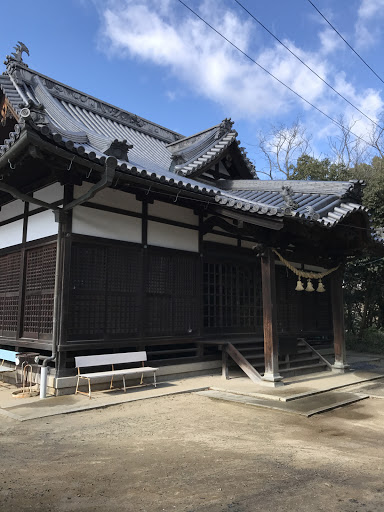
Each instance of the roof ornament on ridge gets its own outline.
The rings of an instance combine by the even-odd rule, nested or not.
[[[20,110],[20,116],[24,121],[31,120],[34,124],[39,125],[45,125],[49,124],[49,120],[46,114],[44,104],[38,104],[30,99],[27,105]]]
[[[218,130],[215,136],[216,140],[221,138],[225,135],[231,130],[234,123],[231,119],[232,118],[225,118],[220,124],[218,128]],[[237,133],[236,131],[236,135],[237,137]]]
[[[6,56],[6,61],[5,59],[4,64],[8,66],[11,62],[15,62],[19,64],[21,64],[27,67],[29,66],[27,64],[23,62],[22,56],[23,52],[27,54],[28,56],[30,55],[28,47],[23,43],[20,41],[18,41],[18,44],[14,46],[15,52],[11,53],[11,54]]]
[[[253,174],[255,179],[259,179],[257,175],[255,166],[254,165],[249,158],[248,159],[247,153],[244,147],[240,147],[241,140],[238,140],[237,143],[239,145],[239,149],[241,153],[245,163],[250,172]]]
[[[319,220],[320,216],[321,215],[317,212],[316,211],[313,206],[308,205],[304,207],[309,219],[312,220],[316,221]]]
[[[105,154],[109,156],[113,156],[120,160],[127,162],[129,161],[128,158],[128,151],[133,148],[133,144],[127,144],[127,140],[123,139],[125,140],[120,141],[116,138],[111,144],[109,148],[105,151]]]
[[[296,201],[294,201],[293,196],[293,191],[291,186],[287,185],[283,185],[281,188],[281,192],[280,193],[285,203],[284,214],[288,215],[292,213],[293,210],[297,210],[299,206],[298,205]]]

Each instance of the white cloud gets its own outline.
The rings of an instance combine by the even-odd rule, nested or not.
[[[382,21],[384,17],[384,0],[362,0],[358,11],[357,20],[355,26],[355,30],[356,46],[360,49],[371,47],[377,43],[379,35],[382,30]]]
[[[306,104],[242,55],[202,22],[187,11],[175,10],[175,3],[168,0],[109,0],[99,4],[103,22],[104,48],[107,53],[139,59],[160,66],[192,92],[221,105],[224,116],[251,121],[281,118],[284,114],[297,116],[297,111],[306,111],[309,123],[316,117],[317,134],[322,133],[328,120],[323,119]],[[348,119],[363,118],[358,124],[361,133],[369,127],[370,123],[338,97],[296,59],[277,43],[258,51],[261,46],[254,43],[261,37],[259,29],[249,20],[241,18],[238,12],[229,8],[223,3],[220,10],[211,8],[217,4],[211,0],[203,0],[198,12],[230,40],[291,88],[334,118],[338,118],[342,114]],[[313,69],[362,110],[375,120],[384,106],[380,94],[373,89],[357,90],[341,72],[334,78],[332,60],[340,43],[331,31],[322,26],[319,32],[320,44],[317,52],[307,52],[285,39],[285,44]],[[378,12],[377,4],[384,6],[384,0],[363,0],[359,12],[359,19],[368,20]],[[174,93],[169,90],[164,92],[171,101],[174,97]]]
[[[104,32],[110,50],[148,61],[171,70],[174,75],[194,91],[222,105],[226,114],[241,118],[271,116],[290,109],[295,98],[290,92],[227,43],[199,20],[186,12],[182,18],[176,16],[174,8],[168,1],[158,2],[151,0],[122,0],[111,3],[103,10]],[[221,9],[212,22],[223,34],[240,48],[253,56],[267,69],[299,93],[314,101],[322,93],[324,85],[319,81],[295,59],[281,47],[275,46],[266,49],[257,55],[251,50],[256,29],[249,20],[245,22],[231,9]],[[325,65],[315,57],[296,48],[297,52],[325,75]],[[202,6],[201,15],[206,18],[212,17],[211,1],[207,1]]]
[[[342,40],[332,28],[327,27],[319,33],[320,43],[321,45],[320,50],[322,54],[327,55],[332,53],[336,50],[341,48],[345,44]]]

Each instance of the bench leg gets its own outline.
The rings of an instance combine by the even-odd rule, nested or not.
[[[156,389],[156,374],[154,371],[154,386]]]
[[[113,375],[112,373],[111,378],[110,389],[113,389]]]
[[[89,377],[88,379],[89,395],[89,399],[91,399],[91,381]]]
[[[123,374],[123,387],[125,393],[126,391],[126,384],[125,377]]]
[[[77,382],[75,394],[78,394],[79,381],[80,379],[81,378],[77,377]]]

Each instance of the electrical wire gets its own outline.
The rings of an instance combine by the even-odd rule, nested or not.
[[[333,123],[340,128],[346,131],[369,146],[373,145],[365,140],[365,139],[358,135],[338,121],[334,119],[301,95],[289,86],[283,82],[254,59],[244,51],[237,46],[230,40],[219,31],[210,24],[189,6],[181,0],[176,0],[180,3],[211,29],[237,50],[244,56],[256,65],[274,79],[302,100],[320,113],[327,118]]]
[[[308,0],[308,1],[320,15],[337,34],[356,55],[371,71],[380,81],[384,84],[383,80],[373,69],[359,54],[348,42],[341,34],[330,22],[321,12],[311,0]]]
[[[326,85],[334,92],[356,110],[371,122],[375,125],[382,130],[384,129],[375,121],[356,106],[343,95],[339,92],[330,84],[314,70],[285,44],[274,34],[258,19],[238,0],[234,0],[246,13],[265,30],[281,45],[293,56],[310,71]]]

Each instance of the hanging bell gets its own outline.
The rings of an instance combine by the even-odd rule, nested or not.
[[[320,293],[321,293],[325,292],[325,288],[322,282],[322,279],[319,279],[318,286],[316,291]]]
[[[295,290],[298,291],[304,291],[304,287],[300,277],[299,276]]]
[[[312,284],[311,279],[308,279],[306,289],[305,291],[309,292],[313,292],[314,290],[314,288]]]

